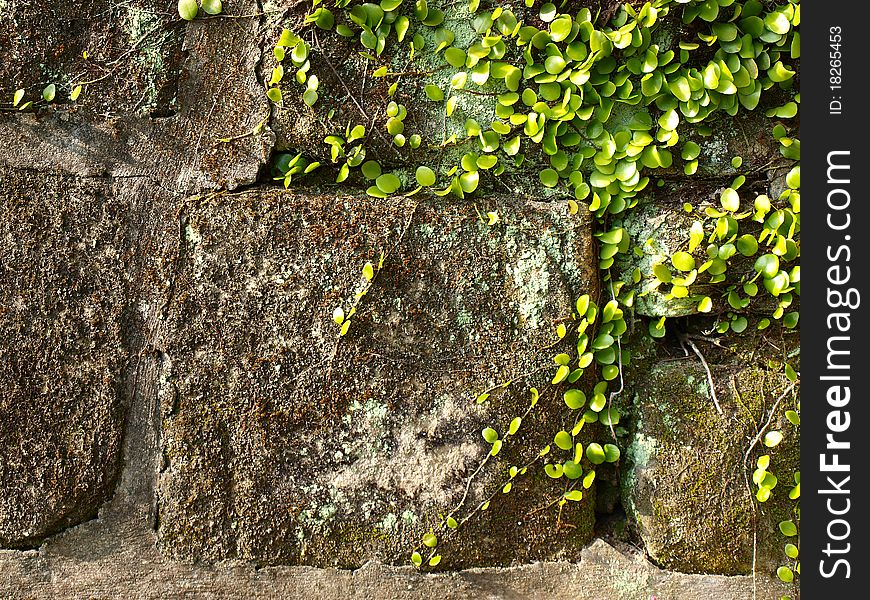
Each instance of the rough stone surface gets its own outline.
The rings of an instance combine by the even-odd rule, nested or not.
[[[169,0],[134,0],[118,3],[107,0],[89,0],[78,3],[54,3],[44,0],[6,0],[0,4],[3,14],[3,27],[0,33],[0,52],[4,57],[0,70],[0,81],[17,87],[25,90],[24,102],[40,100],[45,80],[53,81],[57,88],[55,103],[66,103],[74,85],[89,81],[76,106],[88,112],[116,115],[130,113],[165,117],[177,109],[176,93],[183,55],[181,46],[185,31],[175,13],[176,2]]]
[[[604,473],[583,504],[543,510],[560,492],[536,470],[500,495],[503,473],[563,423],[561,399],[545,394],[516,437],[470,489],[469,503],[497,493],[493,506],[443,542],[443,569],[501,565],[428,575],[386,563],[405,563],[416,539],[462,494],[465,480],[487,451],[478,434],[485,424],[501,429],[528,404],[527,385],[546,388],[553,366],[539,364],[557,318],[567,316],[577,294],[598,290],[595,252],[586,217],[568,217],[561,203],[535,202],[556,196],[529,176],[548,160],[532,145],[521,171],[508,166],[502,186],[485,175],[476,198],[466,202],[336,196],[327,167],[309,178],[303,194],[260,186],[274,152],[306,149],[323,158],[325,125],[292,94],[302,90],[286,79],[284,106],[271,105],[263,93],[280,27],[299,22],[310,3],[226,1],[224,16],[181,22],[174,0],[92,1],[74,5],[0,0],[3,98],[21,86],[34,101],[48,80],[58,84],[56,100],[32,114],[0,108],[0,344],[0,545],[0,590],[3,598],[269,598],[273,597],[478,598],[570,596],[606,600],[776,597],[792,592],[771,578],[767,550],[779,552],[782,541],[763,538],[776,521],[777,504],[765,506],[757,520],[761,565],[755,576],[688,575],[661,569],[640,556],[595,539],[595,510],[620,520],[611,473]],[[712,471],[731,486],[739,438],[724,440],[729,428],[749,437],[783,380],[769,373],[736,384],[754,421],[735,409],[725,389],[726,420],[710,413],[697,364],[688,369],[695,381],[671,381],[671,366],[659,357],[636,360],[637,392],[656,393],[625,416],[632,442],[622,461],[629,521],[636,524],[646,551],[657,564],[690,571],[746,572],[746,508],[735,486],[717,506],[742,535],[731,548],[717,523],[700,531],[676,490],[666,488],[687,455],[672,432],[695,418],[723,460],[709,464],[699,436],[689,452],[695,488],[709,493]],[[702,147],[701,186],[680,186],[682,163],[659,173],[667,182],[646,217],[669,220],[684,201],[711,202],[735,174],[728,161],[738,153],[749,173],[777,157],[766,127],[740,117],[708,139],[685,133]],[[352,91],[340,85],[325,62],[314,67],[322,77],[321,101],[342,124],[369,113],[367,147],[389,167],[410,162],[383,137],[385,115],[357,107],[383,106],[387,86],[337,43],[326,54]],[[362,284],[361,267],[387,250],[384,266],[339,344],[331,310],[349,305]],[[408,106],[407,135],[439,122],[443,105],[421,102],[421,88],[396,98]],[[459,94],[456,112],[487,125],[492,117],[474,94]],[[478,407],[474,393],[518,373],[535,372]],[[423,147],[413,159],[454,165],[464,150]],[[718,381],[749,372],[734,360],[708,355]],[[450,13],[446,22],[460,40],[471,33],[467,20]],[[747,187],[776,194],[782,183],[750,177]],[[90,80],[77,104],[66,102],[73,84]],[[497,209],[501,223],[489,228],[478,216]],[[673,536],[719,547],[698,552]],[[784,444],[773,456],[785,465],[794,449]],[[649,494],[654,483],[664,493],[657,508]],[[400,55],[388,58],[394,72],[406,68]],[[647,223],[636,222],[631,233],[643,237]],[[434,75],[446,88],[449,72]],[[356,173],[347,184],[365,184]]]
[[[0,168],[0,293],[0,294],[0,483],[0,547],[26,547],[70,524],[91,517],[112,492],[118,468],[123,421],[123,403],[119,379],[129,351],[123,335],[127,287],[123,273],[127,248],[124,206],[105,182]]]
[[[432,200],[307,197],[275,192],[218,196],[191,203],[182,221],[184,241],[170,316],[172,333],[164,348],[171,366],[164,403],[164,465],[160,480],[160,540],[172,556],[211,560],[238,557],[264,562],[356,566],[372,557],[401,562],[435,518],[461,500],[466,479],[487,453],[478,431],[491,421],[501,430],[525,401],[523,385],[498,409],[475,408],[474,397],[486,387],[538,368],[542,361],[535,349],[552,340],[553,321],[570,312],[574,297],[595,290],[590,223],[554,205],[514,199],[492,199],[488,208],[499,210],[502,222],[490,228],[471,206]],[[493,502],[474,530],[485,532],[480,539],[465,533],[445,564],[496,564],[547,556],[582,545],[590,538],[594,518],[590,504],[565,514],[577,527],[572,535],[551,536],[554,513],[530,520],[526,527],[498,528],[496,524],[512,515],[519,520],[533,508],[525,490]],[[363,289],[362,265],[376,263],[382,249],[387,255],[370,291],[361,299],[347,335],[341,338],[331,313],[339,305],[349,314],[354,294]],[[506,449],[507,464],[485,471],[466,502],[473,507],[498,484],[494,474],[531,458]],[[546,416],[542,405],[533,416],[536,429],[558,416]],[[522,440],[532,452],[548,439]]]
[[[481,568],[441,574],[421,574],[410,567],[390,567],[374,561],[355,571],[301,567],[273,567],[253,568],[249,563],[226,561],[214,566],[193,565],[168,560],[154,552],[153,539],[123,531],[125,537],[104,536],[102,544],[95,548],[93,541],[75,551],[58,540],[58,549],[47,548],[39,553],[0,551],[0,588],[10,600],[32,600],[87,597],[100,600],[118,598],[137,600],[198,599],[344,598],[359,597],[388,600],[409,600],[443,598],[450,600],[520,598],[535,600],[565,597],[598,600],[632,599],[683,600],[745,600],[755,594],[760,598],[777,598],[787,592],[783,585],[766,578],[688,575],[660,570],[634,552],[623,552],[598,539],[583,551],[578,562],[543,562],[508,568]]]
[[[634,270],[638,267],[645,277],[639,284],[634,307],[638,314],[651,317],[681,317],[696,314],[697,301],[690,296],[686,298],[664,298],[670,285],[659,286],[659,282],[652,274],[652,267],[659,263],[667,265],[674,272],[670,258],[675,252],[688,250],[690,229],[694,221],[703,221],[709,233],[711,219],[703,213],[708,208],[721,209],[720,198],[722,191],[732,184],[733,177],[724,178],[718,177],[706,179],[667,180],[662,187],[644,192],[635,208],[623,219],[622,224],[642,254],[629,253],[619,256],[615,266],[623,280],[630,281]],[[794,163],[781,157],[777,164],[789,166],[760,176],[750,174],[738,191],[741,199],[741,211],[751,211],[756,195],[767,194],[774,204],[784,186],[785,174]],[[692,294],[709,293],[714,301],[713,315],[730,310],[720,286],[703,285],[707,276],[702,273],[690,289]],[[776,301],[762,290],[748,310],[769,316],[776,307]],[[729,263],[729,273],[751,272],[754,258],[744,258],[737,254]],[[762,226],[747,219],[741,221],[740,233],[759,232]],[[708,243],[705,237],[694,253],[700,265],[707,258],[704,250]],[[686,202],[694,207],[690,214],[683,208]]]
[[[712,374],[723,415],[718,414],[711,397],[706,372],[696,357],[655,364],[647,375],[634,381],[634,427],[626,453],[627,465],[623,472],[624,507],[635,520],[649,557],[660,566],[684,572],[739,574],[752,573],[754,533],[757,565],[771,570],[783,563],[782,547],[787,540],[778,533],[777,522],[792,517],[787,492],[794,484],[792,476],[799,463],[798,437],[793,426],[784,417],[785,410],[795,410],[796,393],[784,375],[767,370],[730,363],[711,365]],[[748,480],[760,454],[771,454],[771,470],[781,481],[770,500],[753,511],[753,495],[757,487]],[[754,439],[782,394],[787,394],[779,404],[767,430],[781,430],[786,439],[774,449],[757,443],[743,462]]]

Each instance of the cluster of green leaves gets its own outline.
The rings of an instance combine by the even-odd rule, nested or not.
[[[507,465],[507,478],[495,485],[491,494],[463,513],[466,496],[450,511],[438,516],[438,524],[424,535],[411,557],[411,564],[437,566],[443,558],[437,549],[440,538],[449,537],[452,531],[460,528],[477,513],[488,510],[492,501],[498,496],[511,493],[517,478],[527,474],[530,468],[540,462],[547,477],[562,482],[562,488],[554,504],[560,508],[570,502],[580,502],[596,479],[596,467],[604,463],[616,463],[622,454],[614,443],[590,442],[586,447],[577,439],[585,425],[597,422],[611,428],[619,424],[620,414],[607,397],[609,383],[621,375],[621,367],[629,362],[628,353],[621,349],[619,340],[627,328],[623,312],[617,300],[611,300],[601,308],[586,294],[575,302],[576,311],[557,326],[555,346],[569,345],[568,352],[561,352],[553,356],[554,368],[551,384],[568,409],[564,420],[572,424],[554,434],[551,444],[545,445],[524,464]],[[538,404],[540,396],[539,390],[533,387],[528,390],[532,399],[524,412],[509,419],[506,425],[500,428],[493,424],[485,427],[480,433],[490,449],[471,479],[516,436],[529,414]],[[509,380],[486,390],[476,396],[476,403],[481,404],[490,400],[492,392],[505,389],[515,382]],[[598,380],[587,394],[582,388],[581,378],[591,372]]]
[[[275,174],[274,179],[282,181],[285,188],[288,187],[293,179],[312,172],[320,166],[320,163],[316,161],[310,162],[300,153],[295,155],[281,152],[276,154],[273,163],[273,167]]]
[[[457,98],[469,85],[485,88],[494,101],[496,118],[486,125],[466,121],[466,138],[441,140],[441,144],[467,143],[474,147],[470,155],[491,155],[493,176],[501,173],[499,154],[521,163],[531,144],[538,144],[550,163],[539,175],[545,187],[566,186],[578,200],[590,198],[590,207],[598,216],[620,213],[634,204],[632,198],[650,182],[641,171],[671,166],[673,158],[668,148],[678,144],[680,120],[696,124],[719,110],[734,115],[741,106],[750,110],[756,107],[763,91],[774,86],[788,88],[795,73],[786,62],[799,57],[799,4],[787,3],[768,10],[759,2],[655,0],[637,11],[626,4],[608,26],[597,29],[590,9],[581,9],[576,15],[560,14],[553,4],[546,3],[537,15],[547,25],[543,30],[523,22],[508,8],[481,11],[477,0],[467,5],[478,39],[466,47],[455,47],[455,34],[444,26],[444,13],[419,0],[406,9],[402,0],[382,0],[380,4],[364,3],[345,11],[340,20],[318,7],[309,16],[309,21],[360,41],[363,57],[377,62],[393,32],[401,44],[411,31],[410,55],[424,49],[424,37],[415,32],[418,26],[435,28],[436,47],[429,50],[444,61],[443,67],[454,69],[445,89],[434,80],[422,86],[428,100],[445,103],[445,117],[453,117]],[[683,20],[707,22],[694,39],[684,40],[668,50],[656,43],[658,20],[675,4],[685,4]],[[469,171],[470,159],[465,155],[461,164],[433,170],[446,184],[439,192],[462,196],[478,188],[474,182],[480,169]],[[386,65],[377,68],[374,75],[396,79],[389,88],[392,96],[401,73],[390,73]],[[709,54],[715,44],[713,55],[697,65],[693,53]]]
[[[20,111],[26,111],[34,108],[37,103],[43,102],[49,104],[55,101],[57,94],[57,85],[54,83],[49,83],[43,89],[40,97],[35,100],[25,100],[26,90],[21,87],[14,92],[11,107],[16,108]],[[70,101],[75,102],[79,97],[83,89],[83,84],[77,84],[72,87],[68,97]]]
[[[776,4],[750,0],[652,0],[638,8],[626,3],[604,24],[587,7],[568,15],[548,1],[531,20],[532,0],[524,0],[525,8],[504,6],[482,9],[479,0],[470,0],[466,6],[475,38],[460,45],[443,11],[424,0],[384,0],[351,5],[345,0],[328,9],[315,0],[305,22],[359,44],[358,55],[371,63],[373,76],[387,80],[387,104],[380,115],[394,147],[467,148],[455,163],[423,164],[415,165],[413,175],[397,170],[390,172],[366,153],[365,144],[366,126],[350,124],[325,138],[339,182],[346,181],[357,167],[371,197],[423,192],[460,197],[475,193],[485,179],[498,177],[509,167],[532,163],[543,186],[565,194],[572,215],[583,202],[598,220],[599,264],[614,298],[600,310],[587,296],[578,300],[577,312],[557,329],[558,339],[576,339],[576,355],[558,353],[552,385],[567,386],[562,398],[574,417],[572,425],[555,433],[552,441],[527,464],[510,466],[508,480],[460,518],[461,504],[438,519],[438,526],[426,533],[411,557],[416,567],[440,565],[439,540],[488,506],[495,494],[511,492],[514,479],[540,460],[547,475],[566,484],[559,503],[581,500],[595,477],[595,465],[620,460],[616,444],[591,442],[585,448],[575,439],[586,423],[618,424],[620,415],[608,400],[608,388],[629,358],[619,340],[626,327],[622,311],[632,306],[636,289],[609,276],[616,255],[628,253],[633,245],[619,218],[634,206],[656,170],[672,168],[677,151],[687,176],[697,172],[702,147],[680,137],[686,123],[709,130],[703,123],[719,111],[728,115],[756,108],[767,89],[790,96],[800,51],[798,0]],[[786,312],[800,291],[799,250],[799,165],[788,174],[788,189],[775,201],[757,195],[751,209],[741,207],[742,174],[721,195],[719,204],[698,212],[687,245],[651,274],[669,299],[692,298],[699,312],[711,312],[721,300],[733,309],[717,330],[744,331],[749,301],[763,289],[776,304],[770,315],[792,328],[797,324],[797,312]],[[311,83],[308,43],[285,29],[274,51],[277,65],[266,95],[281,105],[282,60],[289,49],[306,105],[315,107],[318,82]],[[443,132],[427,137],[405,131],[406,108],[396,98],[400,83],[407,80],[431,105],[443,107]],[[530,407],[505,427],[487,426],[482,435],[490,449],[483,464],[500,453],[539,399],[533,387]],[[492,105],[492,118],[467,115],[461,100],[466,93]],[[676,40],[672,29],[661,29],[663,16],[680,9],[686,37]],[[797,115],[799,94],[768,112],[768,116],[789,120]],[[408,63],[425,56],[427,69],[392,71],[391,67],[404,48]],[[787,137],[783,128],[778,137],[785,157],[799,160],[799,141]],[[595,368],[597,382],[587,391],[575,386],[588,368]],[[334,317],[345,333],[350,313],[337,308]],[[649,324],[653,337],[664,336],[664,318]],[[759,489],[770,491],[772,480],[763,474]],[[498,223],[498,214],[489,213],[489,225]],[[484,403],[494,388],[477,396]],[[635,272],[634,285],[644,276]]]
[[[366,262],[362,269],[362,287],[355,293],[349,309],[346,312],[343,307],[339,306],[334,309],[332,317],[334,322],[340,327],[339,332],[339,337],[345,336],[350,330],[352,319],[357,313],[358,306],[361,300],[367,295],[371,288],[376,277],[383,267],[384,262],[386,258],[386,254],[382,250],[376,266],[370,262]]]
[[[765,194],[755,196],[751,206],[742,200],[738,191],[745,181],[745,176],[739,175],[732,184],[720,193],[718,206],[706,206],[703,211],[696,211],[690,204],[685,207],[698,217],[691,225],[687,245],[670,255],[668,263],[659,263],[653,266],[651,289],[660,289],[667,300],[689,298],[700,313],[711,313],[719,303],[728,307],[727,319],[720,320],[715,329],[721,334],[731,330],[740,334],[748,327],[748,320],[744,315],[762,290],[775,302],[769,316],[790,329],[797,326],[799,315],[797,311],[786,312],[800,293],[800,164],[791,168],[785,178],[786,188],[774,202]],[[771,325],[770,317],[762,317],[756,325],[759,330]],[[791,143],[781,148],[792,157],[799,144]],[[783,126],[779,125],[775,131],[781,141],[785,139]]]
[[[796,469],[792,475],[793,484],[788,488],[787,497],[792,503],[792,518],[781,521],[778,525],[779,530],[787,539],[782,551],[789,562],[778,567],[776,574],[782,582],[791,583],[800,572],[799,551],[800,499],[801,490],[800,483],[800,470]],[[771,455],[765,454],[758,458],[752,480],[757,488],[755,494],[757,500],[762,503],[769,501],[780,481],[771,471]],[[784,440],[784,433],[778,429],[772,429],[763,434],[762,443],[768,448],[775,448]],[[785,411],[785,417],[793,429],[792,434],[799,436],[800,418],[800,402],[798,401],[794,408]],[[797,375],[790,365],[786,364],[785,369],[787,378],[793,382],[797,382]],[[785,596],[782,600],[791,600]]]
[[[270,101],[280,104],[283,100],[283,94],[280,85],[285,75],[285,59],[289,58],[289,62],[295,70],[295,80],[300,84],[307,84],[303,99],[308,106],[313,106],[317,99],[317,91],[319,83],[315,75],[313,84],[309,82],[307,74],[311,67],[309,56],[311,48],[309,44],[300,37],[288,29],[283,29],[282,33],[272,50],[277,64],[272,71],[266,94]]]
[[[178,0],[178,12],[180,17],[185,20],[190,21],[194,20],[197,16],[201,5],[202,10],[209,15],[217,15],[221,13],[223,9],[221,0],[202,0],[198,6],[197,0]]]

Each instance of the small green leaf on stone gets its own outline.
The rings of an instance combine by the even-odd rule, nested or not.
[[[436,176],[433,170],[426,166],[419,166],[416,171],[416,179],[419,185],[426,187],[433,186],[436,180]]]
[[[794,579],[794,573],[788,566],[782,566],[777,569],[776,573],[778,578],[782,581],[786,583],[791,583]]]
[[[783,437],[782,433],[778,431],[774,430],[766,433],[764,437],[764,444],[768,447],[775,447],[782,441]]]
[[[721,193],[720,200],[723,209],[730,212],[736,212],[739,208],[740,201],[738,193],[733,188],[727,188]]]
[[[564,396],[564,400],[566,404],[570,409],[575,410],[580,408],[586,404],[586,396],[584,392],[578,389],[570,389],[565,392]]]
[[[196,0],[178,0],[178,12],[182,19],[189,21],[193,20],[196,16],[198,12],[198,6]]]
[[[424,89],[425,93],[429,100],[438,102],[444,100],[444,95],[442,90],[437,86],[433,84],[427,84]]]
[[[566,431],[562,430],[554,436],[554,442],[560,449],[565,450],[569,450],[573,449],[573,440],[570,434]]]
[[[795,524],[792,520],[786,520],[779,522],[778,526],[782,534],[788,537],[792,537],[797,535],[797,528]]]
[[[203,11],[210,15],[216,15],[222,13],[222,4],[221,0],[202,0],[201,4]]]
[[[56,93],[56,87],[53,83],[47,85],[43,90],[42,95],[43,99],[47,102],[51,102],[54,100]]]
[[[600,464],[606,461],[606,455],[604,450],[600,444],[596,443],[592,443],[587,446],[586,451],[586,457],[594,464]]]
[[[492,444],[498,439],[498,434],[492,427],[488,427],[482,430],[482,435],[487,443]]]

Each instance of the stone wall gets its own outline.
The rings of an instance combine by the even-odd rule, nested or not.
[[[461,200],[425,195],[379,199],[316,178],[285,190],[271,181],[270,160],[277,150],[323,151],[321,123],[303,104],[273,113],[263,92],[273,45],[283,22],[299,22],[309,4],[226,0],[225,13],[252,17],[179,20],[174,0],[88,1],[81,6],[11,0],[0,3],[3,98],[20,86],[36,91],[47,77],[68,81],[96,61],[114,68],[73,105],[60,103],[33,113],[0,111],[0,435],[0,596],[11,598],[238,598],[302,597],[443,598],[571,597],[609,600],[780,597],[787,589],[772,577],[782,546],[772,533],[786,510],[779,503],[760,509],[748,499],[744,452],[776,398],[793,387],[780,373],[783,360],[798,365],[798,335],[781,331],[742,337],[725,347],[702,340],[703,359],[673,338],[657,343],[644,336],[646,318],[687,314],[652,302],[640,302],[629,333],[634,354],[618,404],[623,412],[622,459],[589,490],[586,501],[552,511],[552,483],[541,473],[527,478],[450,540],[450,563],[424,574],[407,565],[411,551],[446,508],[465,496],[480,503],[511,465],[523,464],[559,422],[562,397],[544,395],[519,448],[507,448],[471,486],[466,482],[488,451],[478,433],[485,425],[510,418],[528,403],[526,387],[511,385],[497,403],[475,404],[477,392],[528,372],[526,385],[549,386],[547,347],[558,319],[571,313],[576,297],[602,290],[593,220],[583,207],[578,215],[521,171],[508,173],[506,186]],[[646,196],[630,230],[642,240],[656,227],[664,244],[681,218],[682,197],[713,196],[734,176],[723,163],[737,151],[759,169],[776,153],[775,141],[749,118],[715,132],[701,182],[668,171],[665,186]],[[365,284],[362,266],[384,260],[346,336],[339,337],[332,309],[350,306]],[[324,54],[352,78],[362,67],[336,45]],[[373,143],[385,162],[408,164],[408,156]],[[709,364],[723,414],[714,411],[704,361]],[[775,450],[782,458],[797,455],[795,440]],[[753,185],[773,189],[779,180],[760,175]],[[382,101],[385,91],[373,83],[365,98]],[[496,210],[499,224],[490,227],[479,215]],[[419,127],[434,119],[421,110],[413,114]],[[689,318],[687,330],[699,332],[707,323]],[[783,422],[784,404],[772,418]]]

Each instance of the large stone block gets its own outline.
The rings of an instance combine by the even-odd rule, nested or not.
[[[182,48],[184,29],[178,26],[175,4],[159,0],[134,0],[122,3],[103,0],[56,4],[45,0],[11,0],[1,3],[4,25],[0,34],[0,52],[4,57],[0,69],[1,89],[5,100],[18,88],[26,89],[24,101],[41,101],[43,87],[52,82],[56,87],[55,103],[69,103],[69,95],[77,84],[86,83],[77,105],[90,112],[116,114],[135,113],[164,116],[177,109],[176,95],[183,57]]]
[[[423,533],[464,495],[466,481],[488,451],[478,432],[486,423],[501,428],[528,405],[527,383],[545,386],[553,362],[538,349],[554,339],[553,320],[570,313],[576,295],[597,289],[589,218],[569,215],[563,206],[509,198],[481,201],[479,211],[498,210],[502,221],[489,227],[473,205],[426,199],[305,196],[275,191],[213,196],[188,203],[175,300],[169,312],[174,332],[165,349],[172,366],[163,388],[164,463],[159,484],[159,537],[164,551],[179,558],[212,560],[235,557],[270,563],[358,566],[369,558],[405,562]],[[508,563],[558,555],[575,556],[592,535],[593,502],[567,507],[560,518],[574,527],[557,532],[555,510],[534,511],[559,492],[541,473],[518,480],[512,493],[495,498],[491,508],[462,529],[445,548],[444,566]],[[500,488],[508,464],[524,464],[562,427],[563,402],[548,394],[530,415],[518,436],[469,488],[468,507]],[[360,272],[367,261],[377,264],[381,250],[387,256],[343,338],[331,316],[338,305],[346,311],[365,281]],[[478,407],[473,399],[483,388],[544,367],[542,372]]]
[[[40,174],[33,171],[0,168],[0,319],[0,547],[25,547],[37,545],[46,535],[95,515],[99,506],[110,496],[117,473],[123,422],[120,375],[129,355],[122,329],[127,319],[124,270],[130,259],[123,251],[129,215],[105,181]]]
[[[786,410],[796,410],[797,392],[782,373],[731,363],[710,366],[722,414],[718,414],[711,396],[706,373],[701,362],[688,357],[684,360],[658,363],[631,383],[634,391],[633,428],[626,454],[627,464],[623,472],[623,502],[629,516],[633,518],[650,558],[662,567],[688,573],[751,574],[754,550],[758,570],[770,572],[787,561],[781,549],[788,540],[779,534],[778,521],[792,518],[793,502],[787,498],[795,470],[799,470],[799,432],[783,417]],[[753,497],[757,489],[751,479],[759,455],[771,455],[770,471],[780,479],[770,499],[762,505]],[[783,432],[785,441],[770,449],[756,438],[763,425]],[[777,407],[768,425],[767,417]]]

